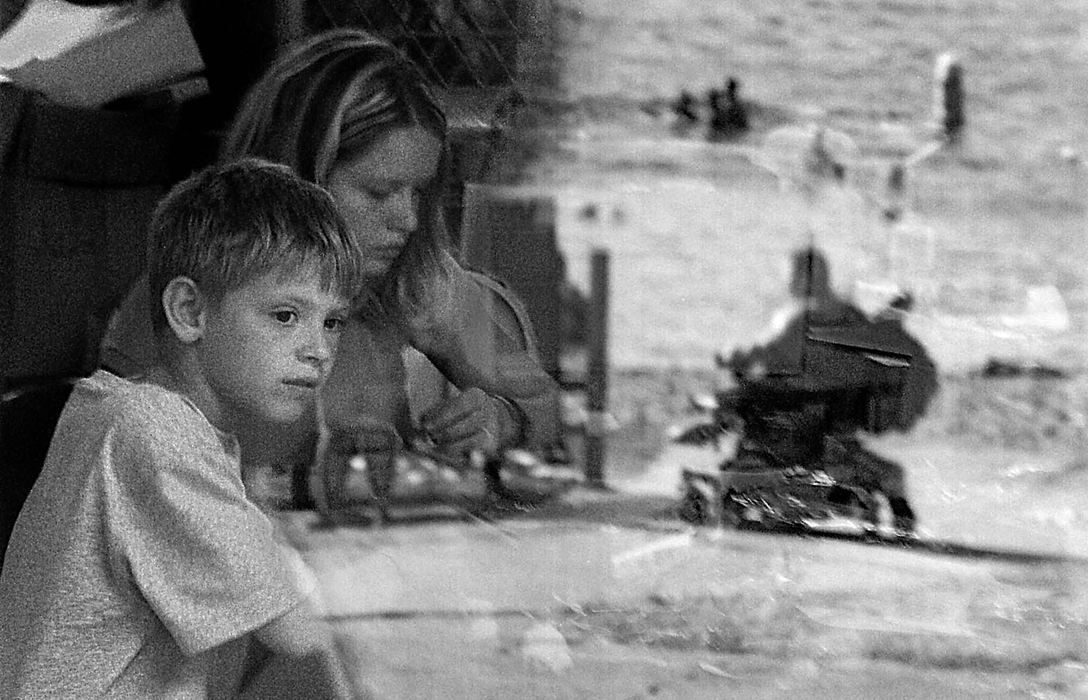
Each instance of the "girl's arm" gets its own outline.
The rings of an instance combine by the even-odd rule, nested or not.
[[[512,290],[484,274],[465,270],[449,257],[447,267],[450,284],[427,318],[414,320],[409,326],[409,335],[412,345],[421,352],[456,386],[463,391],[473,388],[481,390],[496,400],[497,410],[509,427],[505,447],[517,445],[542,446],[554,444],[558,439],[558,384],[541,366],[537,353],[535,333],[520,301]]]

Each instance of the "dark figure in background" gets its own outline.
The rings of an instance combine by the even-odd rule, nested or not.
[[[686,89],[681,91],[677,99],[672,103],[671,108],[676,118],[674,125],[677,130],[685,131],[697,124],[700,120],[699,107],[695,97]]]
[[[290,3],[261,0],[73,0],[47,3],[24,0],[1,0],[0,5],[0,70],[9,80],[0,84],[0,227],[6,242],[0,249],[0,295],[0,332],[5,348],[0,355],[0,387],[10,389],[86,375],[96,364],[96,350],[109,317],[144,268],[146,230],[154,205],[172,184],[215,160],[219,138],[249,86],[262,74],[283,43],[306,28],[284,15]],[[64,18],[54,26],[52,16]]]
[[[960,141],[966,123],[965,108],[964,72],[962,65],[953,54],[942,54],[937,61],[936,72],[937,89],[935,109],[938,123],[946,140],[952,145]]]
[[[868,451],[858,438],[859,431],[878,433],[891,428],[906,429],[918,418],[935,389],[935,371],[923,348],[903,330],[899,317],[871,321],[858,308],[837,296],[831,288],[828,262],[817,249],[807,248],[794,253],[790,303],[775,315],[768,335],[751,348],[736,352],[721,364],[731,367],[744,389],[758,393],[761,401],[745,420],[744,432],[738,448],[737,462],[772,463],[785,468],[795,465],[821,469],[836,479],[886,496],[896,530],[913,531],[915,515],[907,499],[902,466]],[[866,357],[883,353],[892,359],[900,373]],[[903,382],[888,382],[888,376],[906,376]]]
[[[698,121],[699,117],[696,101],[693,95],[687,90],[682,90],[678,98],[673,107],[674,112],[680,117],[693,122]]]
[[[739,96],[740,85],[736,78],[730,77],[725,91],[711,90],[709,94],[712,113],[710,126],[713,134],[720,137],[733,137],[741,134],[749,129],[749,122],[746,108]]]
[[[789,288],[790,300],[775,312],[767,329],[748,349],[735,352],[730,362],[735,366],[739,360],[746,369],[747,374],[761,377],[766,375],[799,376],[803,370],[804,341],[811,327],[862,327],[870,322],[864,313],[852,304],[838,296],[831,287],[829,265],[823,254],[815,248],[808,247],[797,251],[793,255]]]

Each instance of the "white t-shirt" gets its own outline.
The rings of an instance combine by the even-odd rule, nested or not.
[[[245,648],[243,636],[289,611],[302,600],[289,562],[285,561],[268,518],[245,497],[236,439],[216,430],[194,405],[178,394],[154,385],[135,383],[101,371],[77,384],[61,417],[43,470],[15,524],[0,580],[0,698],[204,698],[236,685]]]

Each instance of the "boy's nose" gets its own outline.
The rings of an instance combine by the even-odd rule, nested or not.
[[[329,362],[335,352],[335,340],[329,338],[323,328],[318,331],[310,333],[301,346],[299,352],[300,358],[305,362],[322,367]]]

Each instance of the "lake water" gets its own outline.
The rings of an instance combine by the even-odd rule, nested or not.
[[[713,351],[750,340],[785,296],[788,253],[799,245],[814,241],[830,254],[836,286],[872,311],[896,288],[910,288],[918,300],[910,325],[947,371],[970,370],[993,356],[1080,369],[1085,363],[1084,180],[1078,149],[1088,146],[1088,36],[1088,4],[1059,0],[1040,13],[1036,2],[982,0],[728,3],[711,0],[561,0],[557,8],[561,114],[549,123],[550,145],[536,158],[526,185],[555,197],[558,235],[575,283],[587,287],[589,249],[605,246],[612,254],[611,352],[616,366],[706,366]],[[955,152],[939,152],[907,171],[907,219],[893,228],[880,217],[890,165],[930,143],[935,61],[945,51],[954,51],[965,68],[968,124],[964,142]],[[679,134],[665,105],[685,88],[701,99],[709,89],[735,75],[752,107],[753,132],[735,143],[708,142],[701,126]],[[798,165],[817,124],[841,136],[832,150],[848,167],[845,186],[823,185],[806,196],[798,186]]]

